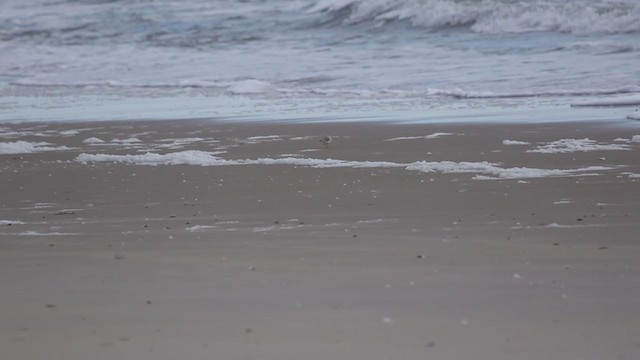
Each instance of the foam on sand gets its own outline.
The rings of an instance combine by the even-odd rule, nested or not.
[[[160,148],[177,149],[182,148],[185,146],[195,143],[205,141],[206,139],[198,137],[194,137],[190,138],[185,138],[167,139],[163,139],[159,142],[167,142],[156,146],[156,148]]]
[[[473,178],[479,180],[532,178],[583,175],[587,173],[594,175],[596,171],[611,170],[613,167],[596,166],[573,169],[544,169],[520,167],[508,168],[501,168],[499,164],[487,162],[461,162],[445,161],[435,162],[419,161],[411,163],[401,163],[382,161],[354,161],[326,158],[328,159],[300,158],[287,157],[283,158],[266,158],[235,160],[227,160],[216,156],[221,152],[208,152],[207,151],[183,151],[165,154],[149,153],[138,155],[81,154],[76,157],[76,161],[83,163],[112,162],[136,165],[145,165],[149,166],[166,165],[219,166],[242,165],[281,165],[300,166],[316,168],[401,168],[409,171],[432,172],[437,172],[449,174],[458,173],[472,173],[479,174]]]
[[[580,228],[595,227],[599,227],[606,226],[608,225],[598,224],[589,224],[571,225],[555,223],[554,221],[554,223],[550,223],[541,227],[546,228],[556,228],[560,229],[567,228]]]
[[[245,143],[252,144],[257,144],[262,142],[279,141],[283,140],[282,136],[280,135],[265,135],[263,136],[254,136],[246,138]]]
[[[52,146],[53,144],[45,142],[37,142],[18,141],[14,142],[0,142],[0,154],[20,154],[41,152],[70,150],[71,148],[64,146]]]
[[[246,139],[250,141],[265,140],[280,140],[282,136],[278,135],[266,135],[264,136],[255,136],[249,137]]]
[[[204,230],[215,228],[215,226],[201,225],[196,225],[189,227],[185,228],[185,230],[192,232],[197,232],[206,231]]]
[[[527,150],[527,152],[536,153],[565,153],[578,152],[620,150],[630,150],[629,145],[619,144],[614,144],[598,143],[597,141],[586,138],[582,139],[563,139],[555,141],[539,146],[535,149],[531,150]]]
[[[83,153],[77,156],[76,160],[83,163],[96,162],[113,162],[137,165],[191,165],[208,166],[235,165],[235,161],[228,161],[214,156],[216,152],[208,152],[193,150],[188,151],[183,151],[164,154],[149,153],[138,155],[120,155],[98,154],[91,154]]]
[[[640,143],[640,135],[634,135],[629,139],[621,138],[617,138],[612,141],[616,142],[633,143]]]
[[[45,233],[33,231],[27,231],[19,233],[18,233],[14,235],[23,236],[60,236],[77,235],[81,235],[78,233],[67,233],[53,232]]]
[[[0,220],[0,225],[14,225],[25,224],[24,222],[16,220]]]
[[[493,163],[485,162],[454,162],[445,161],[441,162],[417,162],[407,166],[407,170],[415,170],[425,172],[458,173],[468,173],[487,174],[485,175],[477,175],[472,179],[479,180],[515,179],[572,176],[584,175],[584,173],[591,173],[596,171],[611,170],[611,167],[596,166],[573,169],[546,169],[519,167],[507,168],[502,168]]]
[[[531,144],[529,142],[513,140],[510,140],[506,139],[508,140],[503,140],[503,145],[527,145]]]
[[[77,130],[63,130],[65,131],[60,131],[59,134],[63,136],[73,136],[79,134],[79,131]]]
[[[624,172],[620,174],[625,175],[626,175],[630,178],[635,179],[640,178],[640,174],[628,172]]]
[[[400,137],[392,138],[384,140],[385,141],[393,141],[404,140],[425,139],[433,139],[438,138],[444,136],[453,135],[455,134],[450,133],[438,132],[440,133],[435,133],[428,135],[422,136],[404,137]]]
[[[96,137],[92,137],[83,140],[83,143],[91,145],[97,144],[101,144],[105,143],[105,141]]]
[[[122,139],[113,139],[112,138],[111,143],[118,144],[137,144],[142,142],[141,140],[135,137],[130,137],[132,138]]]

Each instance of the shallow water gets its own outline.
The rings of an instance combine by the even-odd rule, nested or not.
[[[0,13],[0,52],[11,56],[0,56],[0,121],[46,120],[121,119],[206,117],[229,118],[260,116],[267,118],[316,118],[329,115],[376,118],[437,109],[445,111],[502,111],[517,108],[539,108],[564,109],[571,105],[597,100],[599,105],[619,104],[621,96],[634,101],[623,101],[629,113],[640,101],[640,1],[550,0],[372,0],[174,1],[6,0]]]

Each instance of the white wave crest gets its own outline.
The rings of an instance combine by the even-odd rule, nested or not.
[[[370,21],[380,23],[399,21],[409,22],[412,26],[433,29],[468,27],[474,32],[495,34],[504,33],[517,33],[539,31],[552,31],[577,34],[610,33],[627,33],[640,31],[640,3],[632,0],[624,0],[613,2],[568,0],[564,1],[542,0],[482,0],[478,1],[468,0],[320,0],[309,11],[316,12],[328,13],[341,18],[345,24],[350,24]]]

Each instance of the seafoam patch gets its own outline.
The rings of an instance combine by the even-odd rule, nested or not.
[[[252,232],[265,232],[274,231],[287,230],[291,230],[299,228],[303,226],[304,225],[272,225],[274,226],[262,227],[256,227],[251,229]]]
[[[573,203],[574,202],[568,199],[562,199],[554,202],[553,203],[554,205],[569,204]]]
[[[511,140],[507,139],[502,141],[503,145],[529,145],[530,143],[525,141]]]
[[[46,142],[38,142],[18,141],[13,142],[0,142],[0,154],[21,154],[42,152],[55,151],[60,151],[71,150],[72,148],[64,146],[56,146],[53,144]]]
[[[82,131],[80,130],[74,129],[72,130],[64,130],[59,132],[60,135],[65,136],[73,136],[77,135]]]
[[[110,143],[115,144],[121,144],[125,145],[136,144],[142,143],[143,142],[139,139],[135,137],[132,137],[124,139],[119,139],[115,138],[110,141]]]
[[[16,220],[0,220],[0,225],[20,225],[25,224],[24,222]]]
[[[626,175],[630,178],[635,178],[633,179],[640,178],[640,174],[628,172],[624,172],[620,174],[625,175]]]
[[[194,143],[205,141],[206,139],[198,137],[193,137],[191,138],[187,138],[165,139],[159,140],[159,142],[163,143],[155,146],[157,148],[178,149]],[[219,141],[214,141],[217,142]]]
[[[487,162],[455,162],[443,161],[441,162],[417,162],[408,166],[407,170],[416,170],[426,172],[459,173],[477,173],[483,175],[477,175],[472,178],[476,180],[518,179],[531,178],[557,177],[583,175],[590,172],[608,170],[613,169],[610,167],[596,166],[572,169],[551,169],[529,168],[524,167],[502,168],[496,164]]]
[[[189,227],[185,228],[185,230],[192,232],[201,232],[206,230],[209,229],[215,228],[217,226],[203,225],[196,225]]]
[[[95,137],[91,137],[83,140],[83,143],[91,145],[104,144],[105,142],[105,141],[99,138]]]
[[[244,143],[251,144],[255,144],[263,142],[282,141],[283,137],[280,135],[265,135],[263,136],[255,136],[249,137],[245,139]]]
[[[454,135],[453,133],[452,133],[437,132],[429,135],[419,136],[403,137],[399,137],[387,139],[383,140],[385,141],[392,141],[407,140],[426,139],[430,139],[441,138],[439,137]]]
[[[143,141],[136,137],[122,138],[114,138],[108,141],[102,139],[97,137],[89,137],[91,138],[84,139],[82,143],[92,146],[115,147],[121,146],[127,148],[139,148],[143,146]]]
[[[379,218],[377,219],[367,220],[363,220],[357,221],[357,224],[372,224],[376,223],[393,222],[397,221],[397,219],[387,219]]]
[[[22,232],[14,234],[14,235],[21,236],[64,236],[77,235],[81,235],[78,233],[71,233],[51,232],[46,232],[28,231],[24,231],[26,232]]]
[[[39,203],[34,203],[32,208],[39,209],[50,208],[58,205],[55,203],[43,203],[37,202]]]
[[[190,151],[184,151],[165,154],[149,153],[138,155],[120,155],[98,154],[90,154],[84,153],[77,156],[76,160],[82,163],[97,162],[110,162],[123,163],[137,165],[191,165],[208,166],[235,165],[235,161],[229,161],[216,157],[217,152],[208,152],[192,150]]]
[[[401,163],[382,161],[353,161],[327,158],[323,159],[287,157],[281,158],[266,158],[235,160],[228,160],[218,157],[219,153],[193,150],[176,152],[165,154],[149,153],[138,155],[81,154],[76,157],[76,161],[83,163],[112,162],[136,165],[147,165],[151,166],[164,165],[226,166],[237,165],[281,165],[300,166],[318,168],[400,168],[410,171],[449,173],[476,173],[475,180],[514,179],[585,175],[595,175],[594,172],[614,169],[613,167],[595,166],[572,169],[546,169],[519,167],[503,168],[498,164],[487,162],[461,162],[445,161],[435,162],[419,161],[411,163]]]
[[[532,150],[527,150],[527,152],[534,153],[566,153],[579,152],[600,151],[623,150],[629,150],[631,146],[624,144],[618,144],[598,143],[597,141],[586,138],[582,139],[562,139],[541,145]]]
[[[613,140],[616,142],[633,143],[640,143],[640,135],[634,135],[629,139],[621,138],[617,138]]]
[[[548,228],[560,228],[558,229],[567,228],[581,228],[596,227],[600,227],[609,226],[611,225],[599,224],[588,224],[572,225],[555,223],[555,222],[543,226],[543,227]]]

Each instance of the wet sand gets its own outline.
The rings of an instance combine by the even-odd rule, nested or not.
[[[68,147],[52,151],[0,155],[0,287],[0,348],[7,359],[417,359],[634,359],[640,356],[640,163],[640,142],[632,141],[640,129],[595,122],[562,124],[422,125],[393,125],[362,123],[305,124],[191,121],[77,123],[1,125],[0,143],[28,142],[39,148]],[[222,152],[215,156],[228,160],[292,157],[356,161],[355,166],[324,168],[296,165],[147,165],[76,161],[79,154],[165,154],[192,150]],[[455,171],[460,162],[480,163],[485,160],[502,169],[557,169],[586,169],[556,176],[499,178],[497,173]],[[362,166],[367,161],[399,164],[454,161],[453,172],[421,172],[400,167]],[[559,139],[593,139],[591,151],[560,152],[577,143],[549,145]],[[333,141],[326,150],[317,139],[331,135]],[[507,140],[529,143],[511,146]]]

